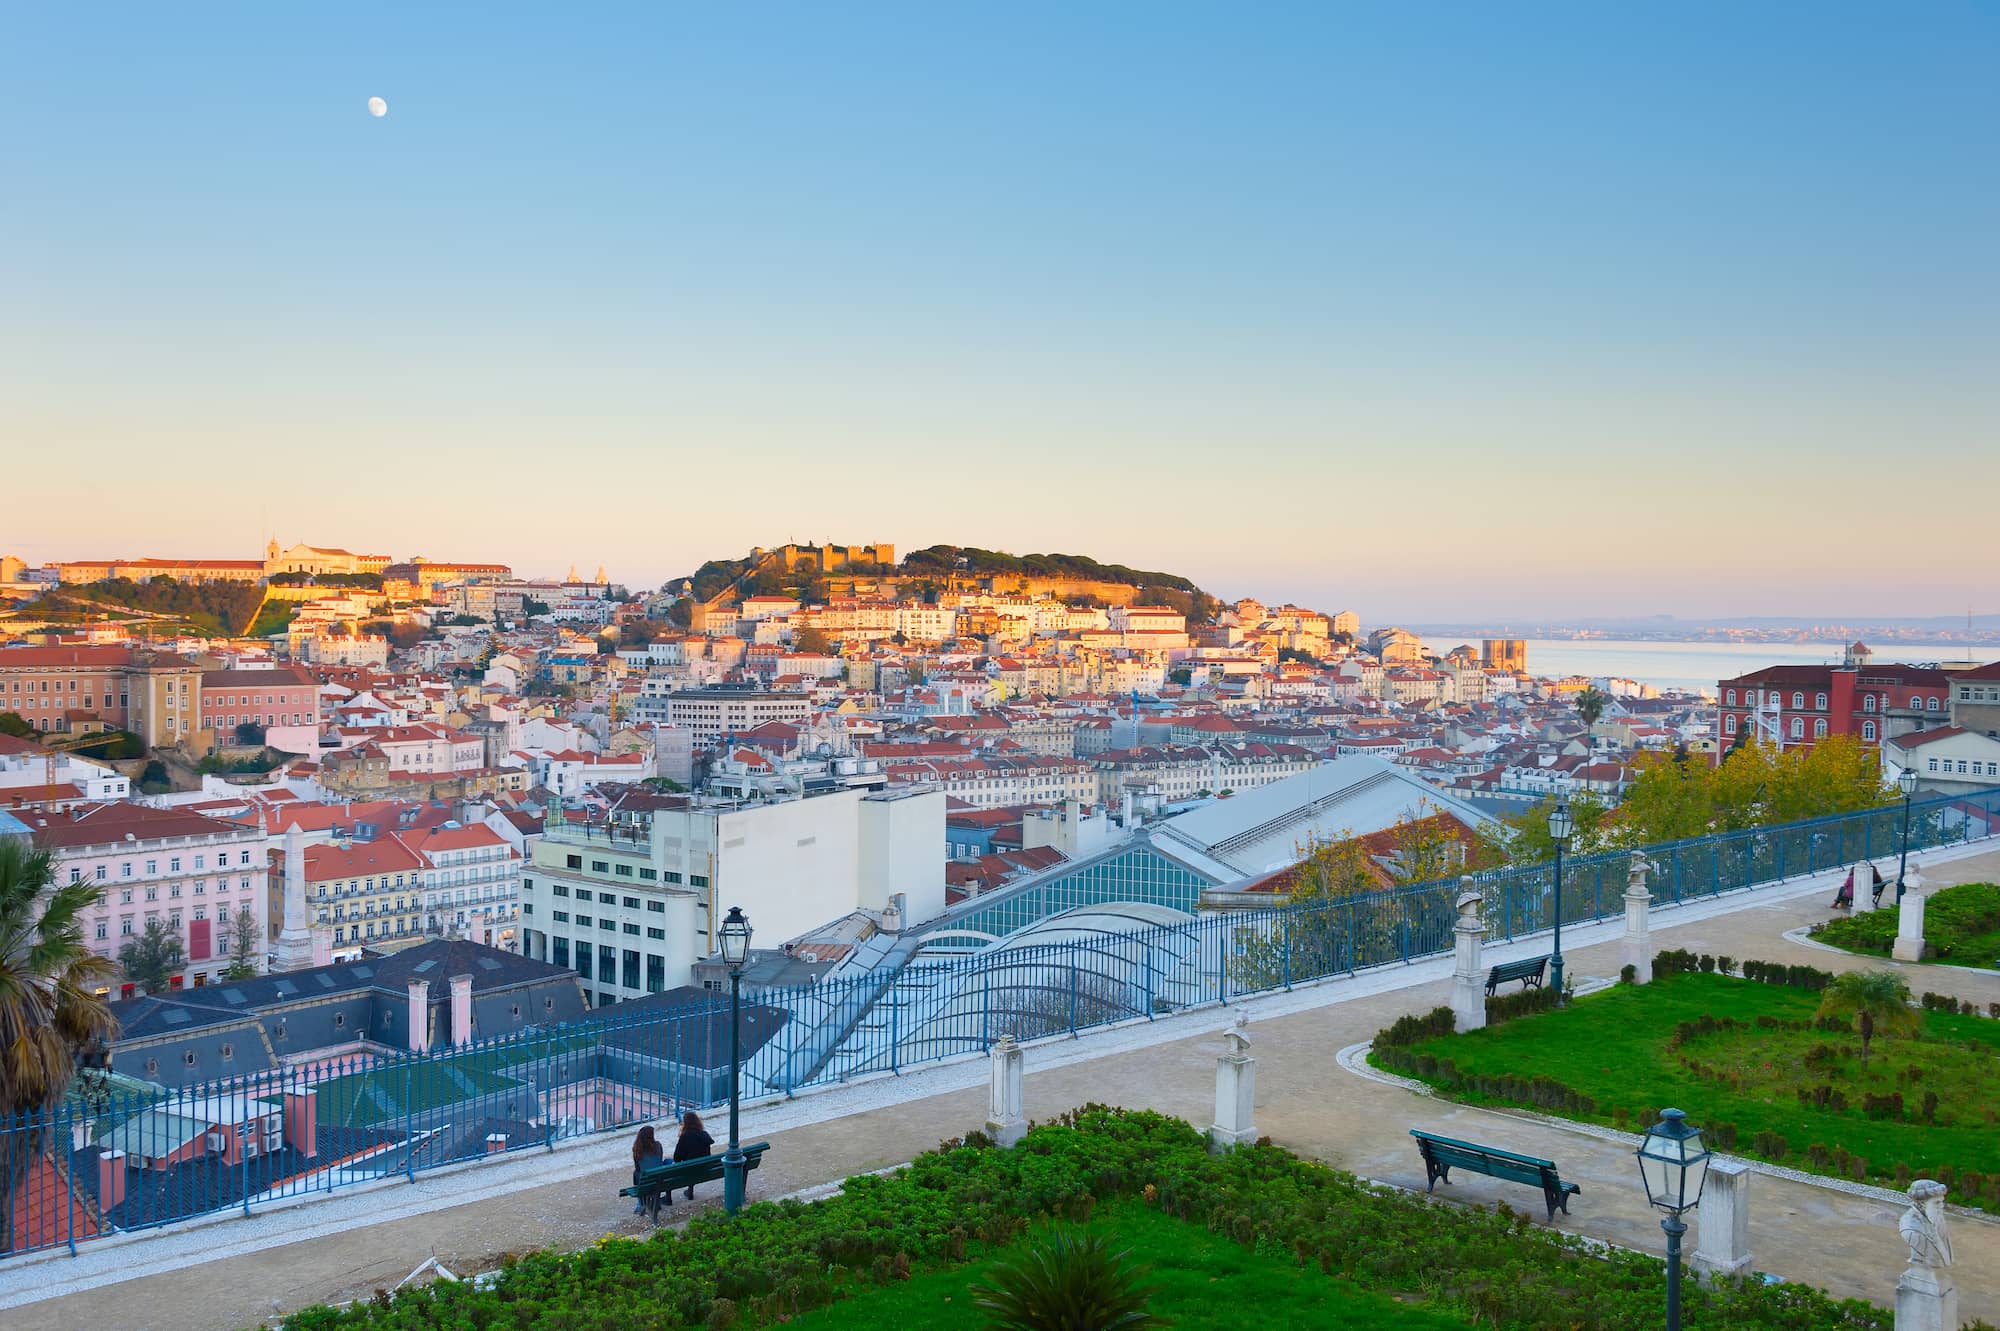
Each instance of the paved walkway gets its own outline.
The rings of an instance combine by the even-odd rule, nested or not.
[[[363,1298],[397,1283],[430,1254],[461,1274],[493,1267],[505,1254],[542,1246],[579,1247],[608,1232],[645,1232],[615,1193],[630,1173],[623,1139],[592,1139],[557,1150],[334,1194],[316,1202],[87,1245],[76,1259],[58,1255],[0,1263],[0,1308],[9,1331],[112,1327],[143,1331],[228,1331],[313,1302]],[[1454,1105],[1352,1073],[1335,1056],[1406,1012],[1427,1010],[1446,1001],[1449,962],[1436,960],[1250,1001],[1259,1067],[1257,1125],[1278,1143],[1374,1179],[1420,1189],[1424,1174],[1406,1131],[1415,1125],[1555,1158],[1584,1189],[1558,1227],[1631,1247],[1662,1251],[1662,1234],[1639,1189],[1630,1144],[1519,1114]],[[745,1139],[773,1141],[765,1166],[752,1176],[753,1197],[823,1189],[852,1174],[894,1165],[984,1119],[986,1064],[982,1058],[747,1109]],[[1227,1018],[1215,1009],[1031,1047],[1026,1092],[1030,1113],[1051,1114],[1092,1100],[1160,1110],[1203,1124],[1213,1113],[1213,1062]],[[1751,1236],[1757,1267],[1887,1305],[1904,1260],[1894,1195],[1758,1174],[1752,1185]],[[1824,918],[1839,874],[1785,884],[1654,916],[1658,945],[1842,968],[1862,963],[1783,940],[1784,931]],[[2000,1223],[1958,1215],[1953,1218],[1962,1315],[2000,1320]],[[1616,975],[1616,925],[1567,931],[1565,949],[1578,980]],[[1912,985],[1986,1002],[2000,1000],[2000,977],[1946,967],[1907,967]],[[1926,857],[1930,883],[2000,879],[2000,850],[1950,860]],[[1447,1189],[1456,1200],[1528,1207],[1535,1199],[1519,1188],[1470,1177]],[[1539,940],[1491,950],[1499,960],[1546,950]]]

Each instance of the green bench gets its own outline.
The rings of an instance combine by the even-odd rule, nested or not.
[[[1450,1170],[1456,1168],[1496,1178],[1538,1186],[1542,1189],[1550,1223],[1558,1207],[1567,1215],[1567,1197],[1580,1194],[1580,1186],[1561,1179],[1553,1162],[1436,1135],[1413,1129],[1409,1133],[1417,1139],[1427,1171],[1427,1194],[1433,1192],[1437,1181],[1450,1182]]]
[[[1499,984],[1514,981],[1521,981],[1524,988],[1542,988],[1549,956],[1499,964],[1490,968],[1486,986],[1486,996],[1493,997]]]
[[[687,1188],[700,1183],[721,1180],[724,1176],[725,1155],[719,1153],[676,1162],[667,1162],[648,1168],[639,1175],[639,1182],[621,1189],[618,1196],[643,1200],[646,1193],[653,1193],[670,1200],[675,1188]],[[770,1147],[767,1141],[741,1147],[746,1174],[758,1168],[763,1155]]]

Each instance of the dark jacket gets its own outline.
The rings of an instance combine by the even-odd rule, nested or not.
[[[679,1135],[674,1150],[673,1159],[677,1162],[704,1157],[713,1154],[713,1140],[709,1133],[702,1129],[689,1130],[684,1128]]]
[[[636,1187],[641,1182],[641,1175],[644,1170],[657,1166],[664,1162],[664,1155],[656,1143],[655,1148],[647,1154],[635,1160],[633,1171],[633,1183]]]

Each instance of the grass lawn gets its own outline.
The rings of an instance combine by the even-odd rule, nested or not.
[[[1925,905],[1926,962],[2000,970],[2000,884],[1972,883],[1948,887],[1931,894]],[[1898,926],[1898,912],[1893,906],[1893,884],[1884,896],[1884,908],[1859,915],[1836,918],[1811,930],[1814,939],[1856,954],[1889,957]]]
[[[1637,1132],[1664,1106],[1680,1107],[1696,1123],[1713,1131],[1712,1146],[1812,1171],[1897,1186],[1900,1169],[1952,1183],[1953,1199],[2000,1211],[2000,1132],[1991,1088],[2000,1073],[2000,1020],[1926,1011],[1918,1039],[1875,1039],[1865,1072],[1860,1063],[1858,1036],[1789,1024],[1810,1022],[1819,1001],[1815,993],[1711,974],[1681,974],[1641,986],[1620,986],[1576,1000],[1572,1006],[1473,1032],[1430,1039],[1373,1059],[1466,1101],[1544,1107],[1516,1089],[1492,1085],[1498,1077],[1547,1077],[1592,1103],[1562,1111],[1568,1116]],[[1676,1030],[1704,1017],[1718,1019],[1713,1029]],[[1881,1097],[1871,1113],[1863,1101],[1866,1096]],[[1937,1096],[1926,1120],[1926,1093]]]
[[[1298,1263],[1285,1253],[1262,1254],[1208,1230],[1171,1217],[1141,1203],[1127,1202],[1100,1210],[1087,1229],[1112,1233],[1146,1267],[1159,1290],[1150,1307],[1181,1329],[1228,1328],[1232,1331],[1288,1331],[1300,1327],[1337,1326],[1349,1331],[1389,1328],[1410,1331],[1469,1327],[1469,1321],[1366,1290]],[[1021,1243],[986,1258],[856,1294],[851,1298],[794,1318],[789,1325],[802,1331],[905,1331],[985,1328],[989,1320],[968,1291],[1004,1256],[1016,1255]]]

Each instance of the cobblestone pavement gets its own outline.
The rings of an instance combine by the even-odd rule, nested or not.
[[[8,1331],[70,1331],[83,1326],[135,1331],[227,1331],[306,1305],[366,1297],[403,1279],[430,1254],[460,1274],[490,1268],[510,1251],[583,1245],[605,1234],[645,1232],[617,1192],[630,1173],[623,1139],[594,1139],[563,1148],[232,1219],[86,1246],[82,1256],[0,1263],[0,1309]],[[1453,1105],[1347,1070],[1336,1057],[1401,1014],[1445,1003],[1449,962],[1431,962],[1252,1001],[1258,1127],[1280,1144],[1379,1181],[1421,1189],[1424,1172],[1406,1131],[1417,1126],[1551,1158],[1584,1189],[1557,1227],[1620,1244],[1661,1252],[1664,1237],[1640,1190],[1631,1144],[1520,1114]],[[979,1124],[985,1115],[985,1061],[976,1060],[748,1109],[744,1137],[774,1144],[752,1183],[752,1197],[790,1194],[891,1165]],[[1213,1067],[1226,1017],[1212,1010],[1030,1047],[1026,1091],[1031,1117],[1094,1101],[1153,1108],[1205,1124],[1213,1114]],[[1751,1238],[1757,1268],[1888,1305],[1904,1259],[1893,1195],[1759,1174],[1751,1184]],[[1654,916],[1655,945],[1841,969],[1869,963],[1784,940],[1785,931],[1826,918],[1837,874]],[[1953,1214],[1962,1315],[2000,1321],[2000,1223]],[[1616,975],[1615,925],[1566,931],[1566,953],[1579,982]],[[2000,977],[1951,967],[1901,966],[1913,986],[1986,1002],[2000,1000]],[[1925,864],[1931,884],[2000,879],[2000,851]],[[1526,1189],[1471,1176],[1439,1190],[1458,1202],[1539,1205]],[[1546,947],[1541,939],[1499,951],[1499,956],[1532,955]],[[720,1185],[710,1185],[698,1206],[718,1205]]]

